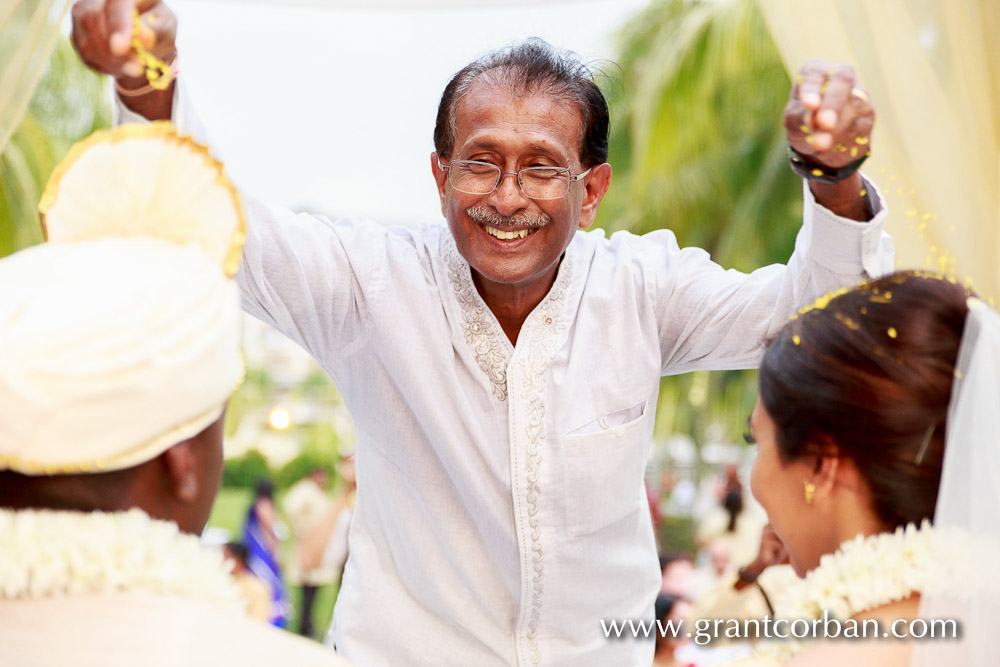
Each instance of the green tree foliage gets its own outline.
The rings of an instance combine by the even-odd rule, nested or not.
[[[337,477],[336,467],[341,457],[339,450],[340,440],[332,424],[322,421],[298,427],[304,429],[303,444],[301,451],[296,457],[284,465],[275,476],[276,485],[280,488],[286,488],[308,475],[312,470],[319,468],[327,471],[333,479]],[[326,381],[321,384],[324,388],[333,383]],[[340,400],[338,394],[335,400]]]
[[[272,479],[272,472],[266,458],[257,449],[252,449],[240,457],[226,461],[223,472],[222,486],[229,487],[253,489],[258,480],[262,478]]]
[[[260,428],[269,428],[264,422],[271,407],[290,401],[320,405],[327,408],[341,404],[342,399],[331,379],[319,369],[311,373],[298,383],[290,387],[280,387],[265,369],[249,367],[244,381],[229,400],[226,416],[226,436],[232,437],[246,420],[261,420]],[[294,424],[286,434],[301,444],[301,451],[291,460],[273,471],[273,480],[279,489],[285,489],[304,477],[315,468],[323,468],[336,478],[336,466],[340,459],[341,438],[333,424],[325,417],[310,422]],[[225,485],[252,487],[258,473],[265,474],[256,460],[264,456],[253,450],[244,455],[227,461],[224,480]]]
[[[801,221],[801,181],[788,169],[782,115],[791,84],[757,5],[751,0],[656,0],[627,24],[619,34],[620,89],[609,89],[612,120],[610,161],[614,171],[612,186],[602,205],[597,224],[610,232],[625,229],[640,234],[667,227],[675,232],[681,245],[705,248],[724,267],[746,271],[788,259]],[[723,425],[727,439],[735,439],[753,405],[757,380],[751,371],[685,375],[663,380],[656,427],[659,436],[685,431],[701,442],[710,423]]]
[[[274,388],[273,380],[267,370],[258,368],[248,368],[243,382],[235,391],[228,402],[225,418],[224,428],[226,437],[233,437],[242,421],[260,410],[271,398]]]
[[[106,82],[83,65],[65,36],[58,39],[47,69],[37,88],[24,118],[0,157],[0,257],[43,240],[37,205],[52,171],[74,143],[98,129],[110,127],[111,111],[107,96]]]
[[[307,476],[314,470],[319,469],[327,471],[332,479],[336,477],[335,467],[336,461],[312,449],[304,449],[301,453],[284,465],[275,475],[275,483],[278,488],[286,489]]]

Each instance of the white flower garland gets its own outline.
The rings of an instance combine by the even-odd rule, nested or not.
[[[919,528],[912,523],[891,533],[886,532],[868,536],[858,536],[841,544],[835,553],[822,555],[818,566],[781,593],[775,604],[775,618],[816,620],[822,617],[824,610],[832,617],[845,620],[859,614],[922,592],[927,584],[934,551],[934,530],[929,521],[924,520]],[[791,638],[778,641],[761,641],[752,660],[741,665],[765,664],[770,661],[779,662],[789,659],[808,645],[807,641]]]
[[[154,520],[139,509],[118,513],[35,510],[0,510],[0,599],[46,598],[137,591],[199,599],[233,613],[245,613],[245,603],[220,553],[205,548],[196,537],[181,533],[175,523]]]

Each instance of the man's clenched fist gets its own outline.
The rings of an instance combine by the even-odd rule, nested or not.
[[[142,26],[138,36],[142,46],[162,61],[170,63],[176,55],[175,41],[177,24],[176,17],[168,7],[158,0],[79,0],[72,8],[72,41],[83,62],[98,73],[112,75],[124,88],[138,88],[146,84],[143,67],[139,62],[132,47],[134,14],[138,11]]]
[[[852,67],[845,64],[833,64],[814,58],[801,69],[794,82],[784,114],[784,123],[789,143],[796,151],[808,157],[810,161],[835,169],[845,166],[863,157],[870,147],[870,139],[875,119],[875,112],[867,93],[858,80]]]

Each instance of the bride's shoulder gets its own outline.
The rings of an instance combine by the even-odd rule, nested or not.
[[[842,667],[849,664],[853,667],[909,667],[912,647],[908,642],[890,641],[853,640],[855,641],[828,642],[817,645],[800,653],[788,662],[783,663],[782,667]]]
[[[786,663],[782,667],[840,667],[849,664],[853,667],[909,667],[912,651],[912,641],[895,637],[893,633],[903,633],[909,622],[917,618],[919,610],[919,595],[914,595],[906,599],[889,603],[858,614],[854,617],[863,628],[866,621],[876,621],[878,630],[870,631],[864,638],[821,641],[803,651]]]

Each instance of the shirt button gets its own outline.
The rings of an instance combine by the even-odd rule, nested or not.
[[[601,428],[603,429],[607,429],[608,425],[606,420],[604,416],[603,416],[598,419],[598,423]]]

